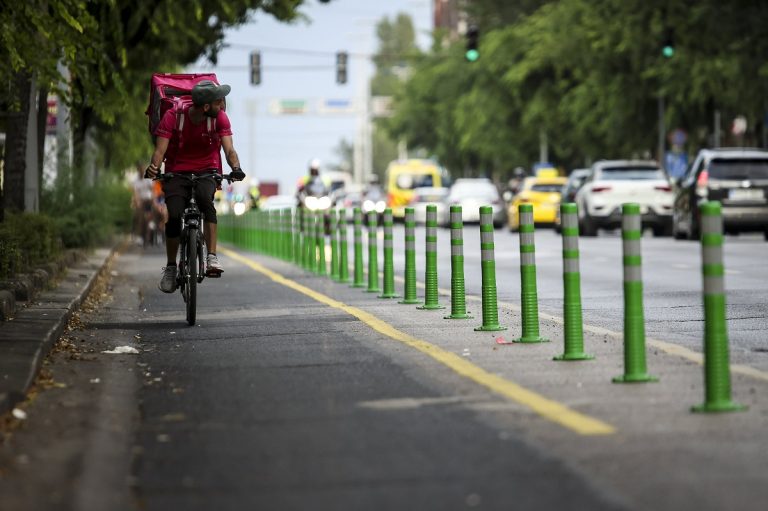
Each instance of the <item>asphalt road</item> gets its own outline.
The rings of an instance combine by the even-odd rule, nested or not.
[[[700,244],[696,242],[652,237],[647,230],[642,240],[643,260],[643,278],[646,331],[648,336],[676,343],[698,352],[703,352],[703,306]],[[768,372],[768,340],[766,336],[768,312],[768,244],[761,234],[744,234],[737,236],[726,236],[724,246],[728,328],[733,362],[747,363]],[[622,245],[620,231],[601,231],[598,238],[579,238],[582,305],[585,323],[619,332],[623,329]],[[538,228],[535,234],[539,306],[541,311],[563,316],[562,238],[550,228]],[[520,304],[519,242],[518,235],[498,228],[494,233],[498,298],[500,302]],[[480,250],[478,224],[467,224],[464,229],[465,282],[467,295],[481,296]],[[450,290],[450,230],[438,229],[438,279],[441,288]],[[417,226],[417,276],[423,282],[424,262],[424,229]],[[404,252],[395,249],[396,275],[403,275]],[[402,225],[396,225],[394,238],[401,248],[403,238]]]
[[[512,502],[517,509],[617,509],[616,503],[563,463],[479,421],[469,410],[456,405],[467,392],[470,399],[497,403],[498,398],[465,387],[458,377],[449,377],[449,385],[431,375],[440,369],[401,352],[347,314],[334,310],[230,261],[224,279],[204,282],[200,289],[199,326],[190,328],[180,323],[180,296],[155,293],[155,273],[135,274],[145,294],[142,312],[129,327],[141,331],[143,352],[140,356],[145,382],[139,394],[142,416],[137,433],[141,454],[136,465],[136,492],[145,509],[413,509],[508,509]],[[421,401],[435,406],[417,406]]]
[[[702,371],[694,356],[701,346],[698,250],[694,243],[644,238],[648,334],[682,348],[682,353],[649,345],[649,371],[661,377],[659,383],[623,386],[609,383],[622,369],[620,243],[616,235],[581,241],[586,350],[597,356],[594,361],[569,363],[551,361],[562,349],[560,241],[551,231],[537,233],[542,333],[553,342],[535,345],[499,345],[520,333],[517,237],[497,229],[497,271],[505,332],[477,332],[480,303],[469,297],[475,320],[443,320],[444,311],[422,311],[310,274],[290,264],[259,255],[220,250],[226,274],[199,286],[198,326],[186,326],[180,294],[165,295],[156,288],[163,260],[160,250],[131,249],[115,260],[108,301],[86,317],[75,334],[89,357],[54,361],[49,365],[55,385],[27,405],[29,418],[1,453],[0,490],[10,508],[35,510],[302,509],[551,509],[758,510],[768,498],[768,379],[758,342],[765,329],[765,243],[749,237],[729,239],[727,249],[729,316],[734,357],[757,373],[733,373],[733,399],[750,407],[746,412],[718,415],[691,414],[689,408],[703,399]],[[479,295],[475,228],[467,227],[465,237],[468,295]],[[440,232],[440,285],[449,289],[448,230]],[[122,345],[137,347],[139,355],[107,355],[102,350]],[[419,280],[423,280],[423,258],[419,258]]]

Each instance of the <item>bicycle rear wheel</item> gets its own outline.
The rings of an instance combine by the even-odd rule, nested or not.
[[[187,321],[190,326],[194,325],[196,321],[196,294],[198,271],[198,262],[197,258],[198,252],[198,233],[197,229],[189,229],[187,234],[186,253],[186,282],[187,290],[186,311]]]

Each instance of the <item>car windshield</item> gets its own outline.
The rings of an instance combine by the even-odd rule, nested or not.
[[[662,170],[658,168],[646,167],[618,167],[614,168],[603,168],[598,179],[605,180],[648,180],[665,179],[665,176]]]
[[[445,200],[446,196],[444,193],[429,192],[425,193],[417,194],[415,198],[415,202],[440,202]]]
[[[450,195],[454,198],[464,198],[468,197],[479,198],[489,198],[494,199],[498,198],[498,191],[493,184],[487,182],[469,183],[461,183],[457,182],[451,190]]]
[[[535,184],[531,186],[531,191],[538,192],[555,192],[559,193],[562,189],[562,184]]]
[[[713,160],[708,167],[709,179],[735,179],[739,180],[754,179],[768,179],[768,159],[732,159],[728,160]]]
[[[397,187],[401,189],[411,189],[421,187],[430,187],[434,186],[432,174],[405,174],[405,173],[398,176],[396,180]]]

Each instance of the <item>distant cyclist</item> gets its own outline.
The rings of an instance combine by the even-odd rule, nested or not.
[[[220,151],[222,147],[227,161],[236,180],[241,180],[246,176],[241,169],[238,156],[234,148],[230,121],[224,110],[225,100],[231,89],[230,85],[217,85],[209,80],[203,80],[194,86],[191,93],[193,103],[181,113],[181,119],[177,119],[177,112],[171,108],[165,113],[155,133],[157,137],[156,144],[146,175],[153,178],[158,174],[160,166],[165,159],[165,173],[205,174],[217,171],[221,165]],[[191,196],[191,183],[185,179],[169,179],[162,184],[169,217],[165,230],[167,261],[159,287],[163,292],[172,293],[176,289],[177,265],[176,261],[181,233],[181,220],[185,207]],[[224,270],[217,257],[217,218],[213,200],[217,185],[215,179],[211,178],[198,182],[196,201],[204,217],[205,242],[208,249],[206,264],[206,273],[218,277]],[[178,126],[181,126],[181,145],[179,141]],[[208,119],[214,120],[211,124]]]

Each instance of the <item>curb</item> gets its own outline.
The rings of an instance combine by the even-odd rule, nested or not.
[[[17,309],[13,319],[0,322],[0,415],[12,410],[17,403],[24,400],[27,392],[37,376],[43,360],[62,333],[73,314],[80,306],[91,290],[98,277],[121,245],[120,241],[110,248],[96,249],[93,254],[85,258],[74,256],[64,259],[67,264],[66,271],[60,278],[56,287],[51,289],[45,289],[45,285],[50,279],[43,279],[43,269],[37,277],[43,284],[43,290],[26,307]],[[10,302],[18,302],[10,291],[0,291],[0,306],[5,310],[7,303],[3,296]]]

